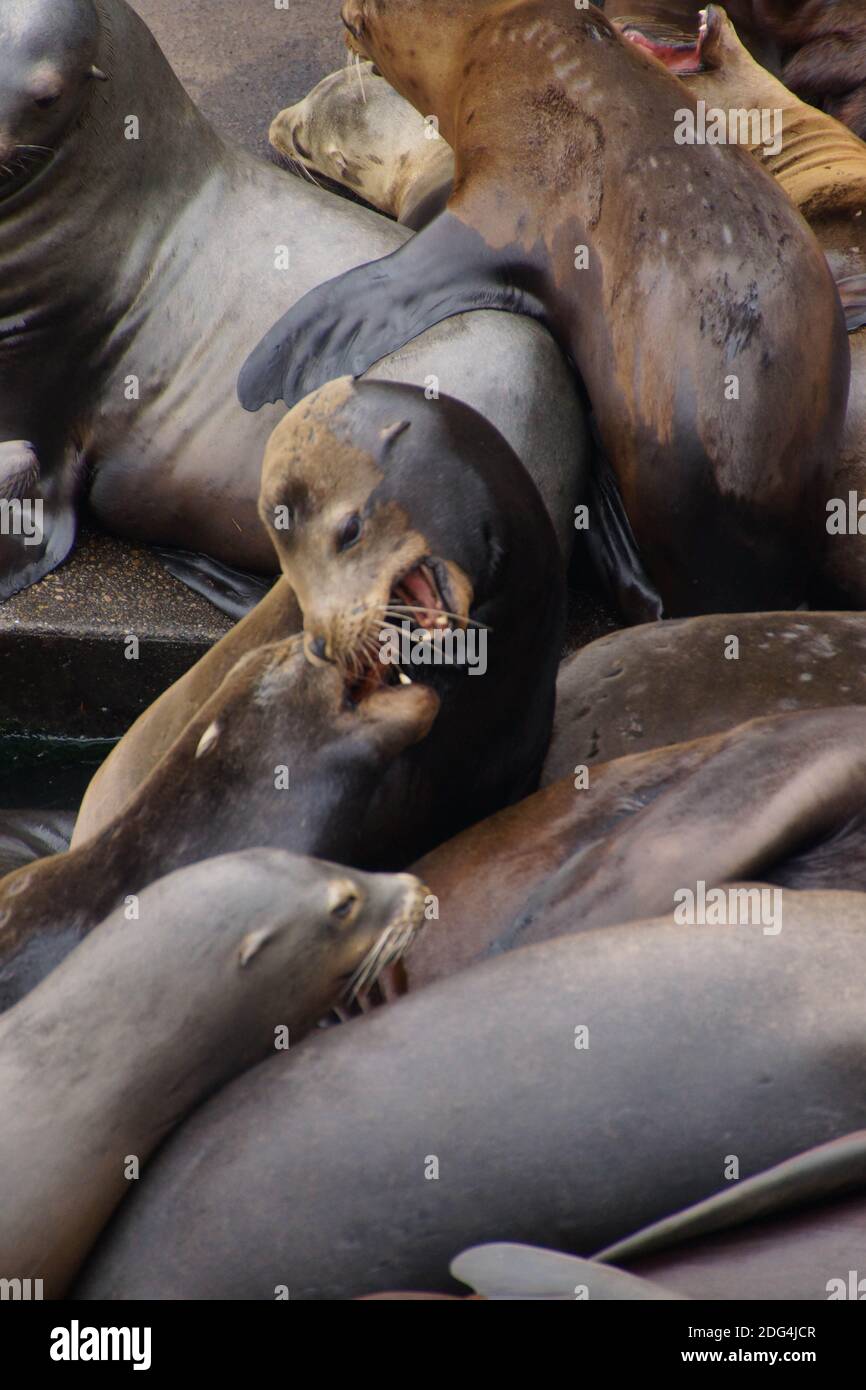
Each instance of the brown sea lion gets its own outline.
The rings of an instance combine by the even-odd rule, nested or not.
[[[464,825],[535,789],[549,739],[564,601],[562,564],[552,526],[536,488],[501,435],[483,417],[452,397],[429,401],[418,387],[345,379],[328,384],[290,412],[271,437],[263,469],[261,511],[285,574],[280,586],[144,716],[114,750],[85,797],[72,845],[79,846],[107,825],[242,654],[299,625],[292,592],[299,597],[310,660],[335,662],[348,686],[371,689],[387,676],[396,681],[398,667],[380,662],[382,627],[410,620],[413,633],[430,638],[424,651],[414,639],[402,677],[426,683],[442,700],[434,740],[406,765],[415,808],[406,818],[402,868],[414,855],[415,831],[429,847]],[[446,642],[449,628],[466,630],[467,662],[437,666],[439,632]],[[397,843],[386,829],[382,837],[396,854]],[[477,646],[475,664],[468,659],[471,637]]]
[[[546,939],[559,934],[606,926],[704,902],[708,891],[731,880],[755,880],[764,885],[733,905],[751,913],[773,912],[779,901],[765,885],[799,888],[833,887],[866,890],[866,764],[859,751],[866,732],[866,709],[848,707],[758,719],[727,732],[593,766],[585,779],[567,777],[437,848],[414,866],[438,902],[437,932],[426,935],[406,968],[409,989],[417,989],[467,966],[485,954]],[[766,922],[768,936],[782,928],[775,918]]]
[[[741,150],[674,143],[678,112],[692,100],[674,76],[620,35],[597,8],[576,9],[571,0],[491,0],[431,6],[430,0],[346,0],[342,15],[353,45],[423,114],[435,114],[441,133],[455,151],[457,177],[448,209],[396,254],[322,285],[292,308],[255,349],[238,378],[241,402],[252,409],[281,397],[290,404],[319,382],[348,369],[356,374],[419,329],[473,304],[522,313],[545,321],[575,364],[586,387],[611,473],[601,466],[591,524],[625,611],[632,617],[797,606],[806,595],[826,482],[843,426],[849,371],[848,345],[832,279],[816,241],[784,195]],[[810,322],[808,342],[800,327],[805,312]]]
[[[381,965],[402,953],[423,921],[423,888],[408,876],[372,876],[277,851],[257,849],[205,861],[159,880],[141,894],[136,921],[122,907],[112,914],[43,983],[0,1020],[0,1101],[4,1116],[0,1146],[0,1278],[39,1278],[47,1297],[60,1297],[100,1232],[157,1144],[199,1101],[274,1050],[281,1030],[292,1047],[334,1003],[373,981]]]
[[[830,602],[841,600],[858,608],[866,607],[866,502],[860,512],[859,501],[866,498],[866,225],[866,144],[839,122],[799,100],[752,59],[723,9],[713,4],[706,9],[706,23],[693,52],[703,70],[687,79],[689,89],[711,109],[778,113],[780,128],[778,148],[768,149],[759,142],[757,121],[747,119],[743,132],[753,138],[745,145],[777,181],[809,223],[825,253],[838,286],[850,334],[851,374],[847,413],[841,451],[829,481],[824,501],[825,555],[822,570]],[[863,531],[857,529],[863,514]]]
[[[227,1086],[170,1138],[95,1250],[73,1294],[86,1299],[184,1298],[271,1299],[278,1284],[294,1299],[341,1298],[391,1289],[458,1293],[447,1273],[455,1252],[485,1241],[518,1241],[587,1254],[719,1190],[732,1154],[744,1179],[801,1151],[863,1127],[866,1108],[863,960],[866,895],[785,891],[785,929],[773,939],[747,926],[684,927],[666,920],[570,936],[500,956],[300,1045],[290,1058],[274,1057]]]
[[[270,125],[270,143],[281,156],[353,190],[378,210],[417,231],[443,210],[453,188],[454,154],[432,125],[421,120],[416,110],[390,86],[369,61],[342,68],[322,80],[302,100],[282,110]]]
[[[283,410],[269,410],[250,421],[235,400],[236,376],[245,354],[272,321],[273,309],[355,264],[397,249],[408,233],[368,210],[313,187],[223,142],[184,91],[145,24],[123,0],[4,0],[0,8],[0,503],[29,503],[30,516],[7,527],[0,515],[0,600],[60,564],[74,541],[77,508],[85,498],[100,523],[117,535],[206,554],[221,563],[273,575],[276,561],[256,511],[262,449]],[[432,378],[488,415],[524,459],[545,455],[570,468],[569,432],[581,428],[581,411],[560,353],[539,327],[478,315],[453,324],[378,365],[375,374],[425,384]],[[187,557],[172,566],[226,605],[219,567]]]

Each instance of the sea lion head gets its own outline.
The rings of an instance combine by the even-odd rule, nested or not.
[[[429,0],[345,0],[340,13],[349,50],[362,58],[371,59],[394,88],[424,114],[440,111],[444,95],[455,91],[456,64],[462,53],[466,33],[490,5],[491,0],[454,0],[446,5],[437,5],[432,17]],[[431,25],[435,26],[435,41],[431,41]]]
[[[406,109],[395,91],[371,63],[361,63],[355,67],[344,67],[324,78],[304,98],[278,114],[271,123],[270,143],[279,154],[339,183],[344,183],[379,208],[393,203],[392,183],[400,158],[411,151],[405,120]],[[418,121],[418,143],[424,144],[424,129]]]
[[[564,606],[563,566],[552,523],[531,478],[500,433],[472,407],[445,395],[429,400],[423,388],[396,382],[341,378],[327,384],[296,405],[278,425],[267,445],[259,509],[303,613],[305,654],[312,664],[332,666],[339,684],[362,709],[395,700],[395,692],[425,689],[439,697],[435,728],[393,770],[411,778],[420,767],[431,799],[429,819],[453,833],[456,775],[467,817],[482,815],[534,786],[549,737]],[[396,805],[415,794],[404,789],[390,794]],[[448,771],[454,756],[460,756],[460,773]]]
[[[273,1041],[274,1022],[292,1019],[295,1037],[308,1029],[336,1003],[348,1004],[367,993],[385,969],[405,955],[424,923],[425,888],[414,875],[370,873],[280,850],[257,848],[242,854],[247,875],[244,915],[233,922],[229,913],[224,927],[212,922],[212,933],[222,930],[234,964],[234,979],[243,999],[250,995],[251,1021]],[[211,872],[218,875],[224,866],[237,877],[237,854],[210,860]],[[237,890],[229,876],[225,892],[228,901]]]
[[[0,11],[0,198],[8,197],[29,182],[50,163],[65,135],[78,121],[94,81],[106,79],[97,64],[100,42],[100,26],[93,0],[5,0]]]
[[[303,612],[306,651],[309,661],[336,663],[362,694],[402,678],[393,665],[379,658],[383,637],[406,623],[433,642],[450,630],[473,626],[498,629],[508,624],[507,560],[515,561],[512,511],[519,510],[515,492],[534,492],[517,459],[497,431],[470,407],[451,398],[427,399],[422,388],[399,383],[340,379],[311,394],[286,415],[269,440],[263,469],[260,511]],[[436,681],[432,662],[421,678]],[[527,575],[533,566],[525,555],[519,559]]]

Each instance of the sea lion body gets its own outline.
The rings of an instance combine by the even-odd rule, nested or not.
[[[676,908],[700,914],[699,902],[713,903],[711,894],[730,881],[761,881],[734,904],[752,920],[765,920],[769,935],[783,929],[776,909],[783,901],[768,885],[797,889],[829,887],[866,891],[866,828],[862,812],[866,771],[858,750],[866,732],[866,710],[857,708],[810,711],[756,720],[718,734],[593,766],[583,778],[566,777],[434,850],[414,866],[438,901],[438,929],[422,942],[407,969],[409,989],[416,989],[473,963],[484,955],[561,935],[639,919]]]
[[[292,1299],[341,1298],[388,1289],[456,1292],[448,1277],[449,1260],[469,1245],[491,1240],[542,1243],[574,1253],[588,1253],[723,1186],[726,1155],[738,1153],[743,1177],[860,1126],[866,1109],[862,958],[866,914],[859,894],[786,894],[786,928],[772,941],[747,927],[681,927],[665,921],[564,938],[490,960],[297,1048],[288,1063],[273,1058],[225,1089],[169,1140],[95,1252],[74,1294],[84,1298],[273,1298],[276,1283],[288,1287]],[[576,1047],[586,1027],[589,1047]]]
[[[323,378],[347,369],[356,374],[415,329],[481,303],[541,318],[563,346],[584,381],[612,476],[600,466],[595,525],[621,605],[630,617],[799,606],[806,594],[824,485],[842,433],[849,374],[848,344],[831,277],[816,242],[786,199],[741,150],[675,142],[679,114],[692,100],[673,76],[622,38],[595,7],[577,10],[571,2],[434,6],[410,0],[380,8],[376,0],[347,0],[342,13],[353,43],[420,112],[434,113],[456,159],[455,189],[446,211],[396,254],[316,289],[284,316],[249,358],[238,380],[241,399],[249,408],[279,397],[291,403]],[[811,325],[807,344],[798,326],[806,304]],[[321,348],[315,359],[303,352],[312,332]],[[683,231],[682,207],[690,203],[697,212]],[[423,37],[436,23],[436,50]]]
[[[414,642],[402,677],[433,686],[441,702],[433,740],[418,746],[405,765],[406,787],[382,798],[382,843],[401,868],[415,856],[419,840],[427,846],[535,789],[549,740],[564,606],[563,569],[552,526],[535,486],[501,435],[469,406],[443,395],[433,401],[417,388],[402,384],[341,380],[320,389],[286,415],[268,443],[262,477],[262,517],[282,565],[283,579],[267,598],[139,721],[113,752],[85,795],[73,843],[75,847],[107,825],[236,661],[266,641],[277,641],[303,621],[308,658],[337,664],[348,686],[395,676],[397,668],[382,665],[382,631],[410,629]],[[466,642],[466,661],[436,665],[439,635],[447,642],[449,627]],[[394,807],[405,805],[403,856],[398,853]],[[351,521],[358,533],[347,542],[343,530]],[[450,780],[443,763],[454,759]]]
[[[206,861],[158,881],[141,894],[136,920],[119,908],[45,981],[0,1021],[0,1098],[3,1110],[0,1269],[4,1278],[41,1278],[48,1298],[60,1296],[109,1217],[156,1146],[195,1104],[271,1051],[282,1027],[291,1046],[346,992],[346,983],[376,957],[401,953],[421,919],[421,885],[408,877],[371,876],[272,850],[258,849]]]
[[[798,1155],[762,1173],[735,1182],[704,1201],[636,1233],[597,1254],[596,1260],[623,1266],[693,1298],[720,1300],[736,1299],[819,1300],[860,1297],[859,1276],[849,1274],[857,1268],[866,1232],[866,1135],[860,1131]]]
[[[222,853],[264,846],[345,862],[361,859],[371,863],[389,852],[381,831],[381,805],[392,806],[388,770],[401,751],[428,732],[439,707],[434,690],[420,684],[377,691],[357,705],[347,705],[343,680],[334,667],[313,667],[305,660],[300,637],[256,648],[238,662],[117,817],[77,848],[14,872],[0,883],[0,1007],[10,1007],[51,971],[108,913],[168,873]],[[398,816],[397,835],[405,829]]]
[[[364,209],[309,186],[223,143],[186,95],[147,28],[123,0],[5,0],[0,28],[8,81],[0,106],[0,139],[17,150],[22,140],[56,150],[50,162],[0,194],[0,498],[44,502],[41,542],[11,533],[0,538],[0,598],[27,585],[61,561],[74,539],[76,502],[85,490],[98,521],[117,534],[209,555],[227,564],[273,574],[274,556],[256,514],[260,454],[281,410],[249,420],[234,401],[235,379],[246,352],[272,319],[273,305],[310,291],[321,279],[399,247],[406,234]],[[550,426],[553,419],[580,432],[579,409],[556,349],[535,327],[506,331],[500,320],[475,318],[453,326],[379,365],[378,374],[423,383],[431,380],[471,401],[500,426],[523,457],[544,456],[549,477],[574,477],[574,460]],[[82,91],[51,139],[33,124],[25,61],[67,46],[84,23],[89,39],[74,71]],[[495,359],[508,392],[478,364]],[[105,79],[79,78],[95,64]]]
[[[453,187],[454,154],[438,132],[376,72],[372,63],[364,62],[355,67],[344,67],[324,78],[300,101],[282,110],[272,122],[269,139],[278,153],[353,190],[380,211],[417,231],[444,209]]]
[[[843,704],[866,704],[866,618],[855,612],[794,612],[705,616],[634,627],[599,638],[563,661],[558,673],[554,731],[542,774],[542,786],[622,757],[723,732],[750,719]]]
[[[849,495],[866,496],[866,226],[866,144],[836,120],[799,100],[749,55],[722,9],[708,6],[706,28],[695,50],[704,69],[686,78],[689,89],[715,109],[767,110],[779,114],[781,125],[777,150],[766,150],[759,144],[745,145],[784,190],[812,228],[826,256],[838,286],[849,327],[851,373],[847,412],[839,457],[827,481],[824,503],[826,538],[822,574],[831,602],[839,599],[861,609],[866,605],[866,545],[858,528],[860,515],[855,506],[853,531],[849,511]]]

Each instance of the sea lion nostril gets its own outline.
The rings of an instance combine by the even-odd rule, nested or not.
[[[328,650],[326,638],[322,636],[316,636],[309,639],[308,644],[308,651],[315,657],[322,661],[329,661],[331,658]]]
[[[293,131],[291,137],[293,146],[298,155],[305,159],[312,160],[312,156],[309,151],[301,142],[296,131]]]

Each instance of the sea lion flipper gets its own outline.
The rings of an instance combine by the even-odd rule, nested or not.
[[[252,412],[281,398],[289,407],[329,380],[348,374],[358,377],[372,365],[448,317],[477,308],[497,309],[543,317],[533,297],[514,285],[482,237],[448,211],[392,254],[344,273],[307,293],[279,320],[249,356],[238,378],[238,397],[243,407]]]
[[[837,281],[837,286],[845,315],[847,330],[851,334],[866,324],[866,274],[860,274]]]
[[[167,572],[232,618],[241,619],[254,609],[275,584],[276,578],[254,574],[233,568],[201,553],[166,547],[152,547]]]
[[[597,442],[590,479],[590,509],[592,524],[587,533],[588,548],[593,564],[605,582],[622,613],[631,624],[657,620],[663,616],[662,600],[646,573],[624,506],[612,467]]]

